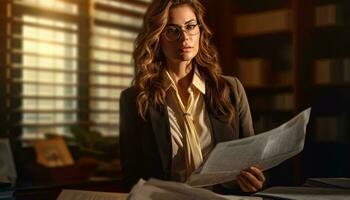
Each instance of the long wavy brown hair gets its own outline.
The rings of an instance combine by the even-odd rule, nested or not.
[[[207,108],[216,114],[224,115],[229,122],[233,123],[235,109],[231,103],[230,98],[230,87],[225,79],[221,77],[221,69],[219,65],[217,51],[210,42],[212,36],[211,32],[203,20],[205,12],[204,8],[198,0],[154,0],[148,9],[144,17],[144,21],[142,29],[136,40],[135,44],[134,59],[136,67],[136,75],[133,84],[138,92],[137,101],[137,109],[142,118],[145,119],[147,110],[152,106],[156,108],[160,108],[166,105],[166,93],[165,88],[163,88],[161,72],[162,68],[165,67],[165,57],[160,46],[160,35],[167,23],[169,10],[174,7],[184,4],[190,5],[194,12],[200,25],[200,37],[198,54],[193,58],[192,62],[197,68],[200,74],[204,79],[206,83],[206,90],[209,104]]]

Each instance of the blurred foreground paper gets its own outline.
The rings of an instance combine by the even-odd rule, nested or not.
[[[303,150],[307,124],[308,124],[311,108],[308,108],[289,121],[274,129],[251,137],[225,142],[217,144],[213,151],[203,165],[191,175],[187,181],[188,184],[194,186],[205,186],[228,182],[234,180],[240,171],[254,165],[258,166],[260,169],[265,170],[276,166],[287,159],[297,154]]]
[[[101,192],[89,191],[75,190],[63,190],[60,194],[57,200],[127,200],[127,193],[121,193]]]
[[[262,198],[258,197],[241,196],[227,195],[220,195],[213,192],[209,190],[201,188],[194,188],[190,186],[183,183],[166,181],[159,180],[155,179],[151,179],[147,182],[141,179],[138,183],[134,186],[129,195],[128,200],[165,200],[163,199],[170,200],[192,200],[196,199],[205,200],[262,200]]]
[[[9,139],[5,138],[1,138],[0,141],[0,183],[3,182],[10,183],[14,184],[14,183],[16,180],[17,175],[15,167],[14,161],[10,144]]]

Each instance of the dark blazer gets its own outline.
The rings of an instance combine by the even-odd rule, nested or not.
[[[121,93],[120,102],[120,147],[122,170],[126,190],[129,190],[140,178],[147,179],[151,177],[166,180],[170,179],[171,172],[172,150],[171,137],[168,114],[166,106],[160,109],[150,108],[146,116],[146,120],[143,120],[138,114],[136,104],[137,93],[134,87],[130,87]],[[213,132],[213,137],[215,144],[222,142],[236,139],[253,135],[254,133],[250,111],[246,95],[242,85],[237,78],[232,77],[222,76],[228,81],[231,86],[231,91],[230,95],[231,101],[236,110],[235,117],[235,128],[224,120],[224,116],[218,116],[208,110],[208,113]],[[208,105],[208,98],[205,94],[205,101]]]

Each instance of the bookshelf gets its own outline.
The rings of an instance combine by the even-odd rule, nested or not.
[[[293,185],[303,183],[306,177],[349,176],[345,169],[350,167],[349,161],[345,161],[345,152],[349,152],[350,111],[349,107],[350,75],[350,52],[348,48],[350,44],[350,11],[350,2],[343,0],[289,0],[285,1],[271,0],[262,1],[254,0],[222,0],[219,5],[207,0],[204,3],[207,9],[207,19],[214,34],[214,40],[220,55],[220,60],[224,73],[239,77],[245,87],[251,107],[255,131],[259,133],[276,127],[304,109],[313,106],[304,152],[292,159],[273,169],[273,176],[277,177],[275,184],[284,184]],[[327,156],[333,157],[334,162],[325,164]],[[289,172],[293,175],[285,179],[285,174]],[[342,166],[335,170],[337,163]]]
[[[350,143],[349,128],[350,116],[350,93],[349,95],[350,87],[350,52],[347,48],[350,44],[350,40],[348,36],[350,33],[350,2],[343,0],[313,0],[312,12],[314,17],[310,34],[312,39],[310,45],[312,52],[310,57],[308,58],[311,65],[307,74],[309,78],[310,82],[307,86],[310,92],[307,96],[307,103],[313,106],[313,112],[311,117],[308,136],[303,158],[304,170],[304,174],[310,177],[346,177],[350,176],[348,170],[350,166],[350,162],[346,157],[346,152],[350,151],[349,145]]]
[[[294,83],[293,53],[292,10],[291,1],[280,1],[270,0],[262,2],[251,0],[246,1],[242,0],[236,0],[232,1],[224,0],[219,4],[215,4],[207,0],[208,15],[208,19],[215,36],[214,38],[220,55],[221,63],[224,74],[232,74],[238,77],[243,84],[247,92],[254,119],[254,126],[257,133],[265,131],[275,127],[292,116],[296,110],[294,101],[296,89]]]

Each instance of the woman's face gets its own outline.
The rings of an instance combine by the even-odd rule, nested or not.
[[[195,13],[193,11],[191,6],[184,4],[170,9],[167,24],[160,37],[160,42],[162,50],[167,60],[167,63],[176,63],[190,61],[197,55],[199,47],[200,31]]]

